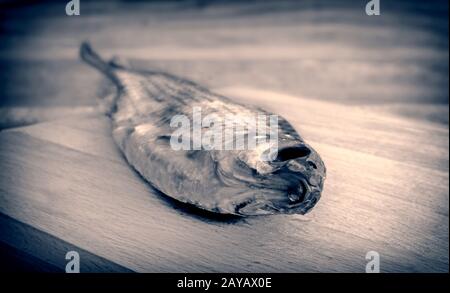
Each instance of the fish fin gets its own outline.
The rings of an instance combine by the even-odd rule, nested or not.
[[[131,62],[128,60],[121,57],[115,56],[109,61],[109,63],[108,64],[113,67],[117,68],[130,70],[132,67]]]
[[[121,83],[114,72],[114,67],[112,67],[110,63],[105,61],[92,49],[91,45],[87,42],[83,42],[80,47],[80,56],[83,61],[97,69],[108,77],[118,88],[122,87]]]

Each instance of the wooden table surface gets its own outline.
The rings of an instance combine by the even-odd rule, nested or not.
[[[381,256],[381,272],[448,272],[449,257],[448,26],[448,2],[390,1],[383,3],[381,17],[366,17],[359,1],[301,1],[275,1],[257,5],[208,5],[194,8],[191,2],[171,3],[82,2],[82,16],[67,17],[61,4],[12,5],[0,10],[0,80],[0,128],[41,122],[33,125],[2,130],[0,136],[0,248],[44,271],[64,270],[66,251],[77,250],[81,257],[81,271],[206,272],[365,272],[367,251],[377,251]],[[117,55],[130,58],[137,67],[161,69],[192,79],[233,98],[260,106],[286,117],[320,154],[327,165],[328,174],[322,199],[308,216],[284,215],[239,219],[206,214],[175,202],[155,191],[128,166],[112,141],[108,119],[95,111],[95,97],[101,77],[77,59],[78,45],[87,38],[106,57]]]
[[[150,272],[365,272],[365,253],[373,250],[380,253],[382,272],[421,271],[448,272],[448,209],[449,205],[448,146],[448,128],[435,124],[422,123],[355,108],[246,88],[223,88],[220,92],[250,103],[255,103],[286,117],[321,154],[328,168],[328,176],[323,196],[316,208],[307,216],[287,215],[247,218],[223,218],[201,213],[174,202],[155,191],[129,167],[111,140],[109,120],[99,114],[89,114],[0,132],[0,212],[9,217],[2,220],[4,229],[0,240],[59,268],[64,264],[64,250],[70,245],[108,261],[96,266],[92,256],[87,257],[92,264],[83,270],[126,270]],[[25,231],[16,221],[42,231],[29,240]],[[56,237],[64,243],[47,239]]]

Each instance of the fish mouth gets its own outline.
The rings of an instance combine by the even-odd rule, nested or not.
[[[243,216],[250,216],[267,215],[283,213],[286,214],[305,214],[314,207],[320,197],[320,191],[314,190],[308,185],[306,179],[301,179],[300,183],[296,188],[288,189],[287,194],[288,199],[283,201],[259,200],[255,198],[241,203],[235,207],[235,214]]]
[[[293,202],[290,195],[289,197],[290,203],[285,213],[294,214],[305,214],[309,212],[316,204],[320,199],[323,187],[323,180],[317,185],[313,185],[309,184],[309,182],[306,178],[302,177],[300,180],[300,184],[298,189],[303,189],[303,195],[299,198],[293,198],[298,200]]]
[[[320,192],[314,191],[315,192],[310,192],[303,202],[299,203],[300,204],[291,205],[288,210],[285,211],[286,213],[291,214],[301,214],[303,215],[309,212],[316,204],[320,198]]]

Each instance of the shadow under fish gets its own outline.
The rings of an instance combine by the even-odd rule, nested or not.
[[[115,86],[114,94],[105,97],[101,104],[104,111],[112,120],[113,138],[128,162],[149,183],[164,194],[179,201],[213,213],[248,216],[282,213],[293,214],[304,214],[314,207],[321,195],[326,174],[326,168],[318,153],[303,140],[288,121],[278,116],[276,151],[272,151],[273,147],[264,140],[257,140],[253,148],[239,149],[218,148],[176,149],[171,144],[171,138],[174,130],[171,126],[171,119],[178,114],[193,120],[193,108],[201,109],[202,115],[245,117],[258,113],[270,114],[256,107],[240,104],[220,95],[214,93],[195,83],[164,72],[137,70],[114,61],[106,62],[86,43],[82,43],[80,50],[81,58],[101,72],[112,81]],[[237,119],[233,125],[244,131],[249,131],[249,119]],[[270,133],[269,124],[264,124],[264,133]],[[235,141],[224,141],[233,145]],[[205,130],[201,124],[200,133]],[[276,154],[268,157],[267,153]]]

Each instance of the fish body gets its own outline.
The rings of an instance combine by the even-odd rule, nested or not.
[[[258,141],[253,149],[212,148],[194,147],[193,133],[184,133],[186,137],[190,135],[189,149],[174,149],[172,142],[174,130],[171,120],[174,116],[188,117],[189,121],[195,121],[195,109],[201,109],[202,116],[237,117],[234,122],[245,132],[249,122],[255,113],[271,114],[257,108],[237,103],[225,97],[213,93],[196,83],[163,72],[134,70],[111,62],[104,62],[87,44],[83,43],[80,52],[82,59],[102,72],[116,85],[116,91],[109,103],[107,113],[112,120],[113,138],[128,162],[132,166],[152,185],[163,193],[175,199],[212,212],[245,216],[281,213],[294,213],[303,214],[309,211],[319,200],[323,187],[325,176],[325,166],[319,155],[308,145],[284,118],[278,119],[276,156],[268,160],[261,158],[271,149],[265,140]],[[200,126],[199,133],[205,133],[205,127]],[[234,142],[226,139],[223,146]],[[269,127],[268,123],[262,126],[265,130]]]

